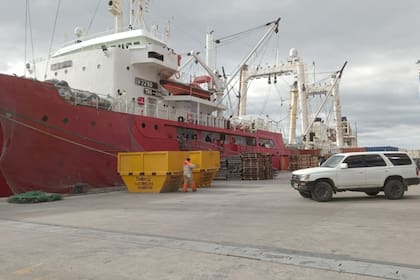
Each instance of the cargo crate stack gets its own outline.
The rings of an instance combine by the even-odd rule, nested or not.
[[[314,167],[318,166],[319,157],[317,155],[305,154],[299,154],[295,155],[290,155],[289,157],[290,167],[290,171],[293,171],[299,169]]]
[[[242,178],[244,180],[257,180],[272,179],[273,177],[272,164],[272,160],[271,155],[264,155],[260,153],[242,153],[242,167],[243,165]]]
[[[242,160],[240,155],[234,155],[222,159],[220,162],[220,168],[215,178],[216,179],[228,180],[231,179],[240,179],[242,174]]]

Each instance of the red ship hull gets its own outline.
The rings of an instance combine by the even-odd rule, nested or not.
[[[222,149],[225,155],[238,153],[245,151],[273,153],[273,167],[278,167],[280,155],[289,154],[283,143],[281,135],[263,131],[256,133],[234,131],[228,129],[214,128],[187,123],[97,109],[92,107],[76,106],[66,102],[59,95],[54,85],[42,82],[0,74],[0,143],[1,147],[0,162],[0,196],[7,196],[13,193],[20,193],[32,190],[41,190],[51,192],[66,193],[74,191],[75,185],[84,184],[94,188],[120,186],[124,184],[117,173],[117,153],[127,151],[142,151],[179,150],[180,146],[177,139],[177,128],[192,128],[198,131],[225,133],[245,136],[258,134],[271,139],[277,144],[275,149],[262,148],[257,145],[253,147],[245,147],[234,144],[225,144]],[[200,143],[194,148],[221,149],[220,145]]]

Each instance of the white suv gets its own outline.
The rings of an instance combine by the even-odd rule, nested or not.
[[[329,201],[332,197],[333,193],[344,191],[359,191],[371,196],[377,195],[380,191],[384,191],[385,197],[389,199],[399,199],[403,197],[408,185],[412,185],[419,184],[419,171],[415,163],[406,153],[400,152],[359,152],[357,153],[346,153],[336,154],[327,159],[320,167],[302,169],[292,172],[291,185],[294,189],[298,190],[301,195],[306,198],[311,198],[320,202],[324,202]]]

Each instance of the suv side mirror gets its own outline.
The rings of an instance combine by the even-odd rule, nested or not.
[[[340,169],[347,169],[348,168],[348,164],[346,163],[341,163],[340,165]]]

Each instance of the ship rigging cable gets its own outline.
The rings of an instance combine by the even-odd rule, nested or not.
[[[51,57],[51,54],[52,46],[55,34],[56,26],[59,12],[61,3],[61,0],[58,1],[58,3],[55,18],[54,22],[52,35],[51,39],[50,44],[48,55],[48,59],[46,64],[45,73],[44,77],[46,78],[47,77],[47,73],[49,61]]]
[[[98,11],[99,5],[102,1],[103,0],[98,0],[97,3],[94,13],[89,23],[86,33],[88,34],[91,27]]]
[[[29,0],[26,0],[26,5],[25,14],[26,12],[25,19],[25,46],[24,65],[24,70],[23,75],[25,76],[27,68],[26,64],[27,62],[27,29],[29,25],[30,40],[31,42],[32,57],[33,65],[34,69],[33,70],[35,80],[36,78],[35,59],[34,50],[33,39],[32,26],[31,21]]]

